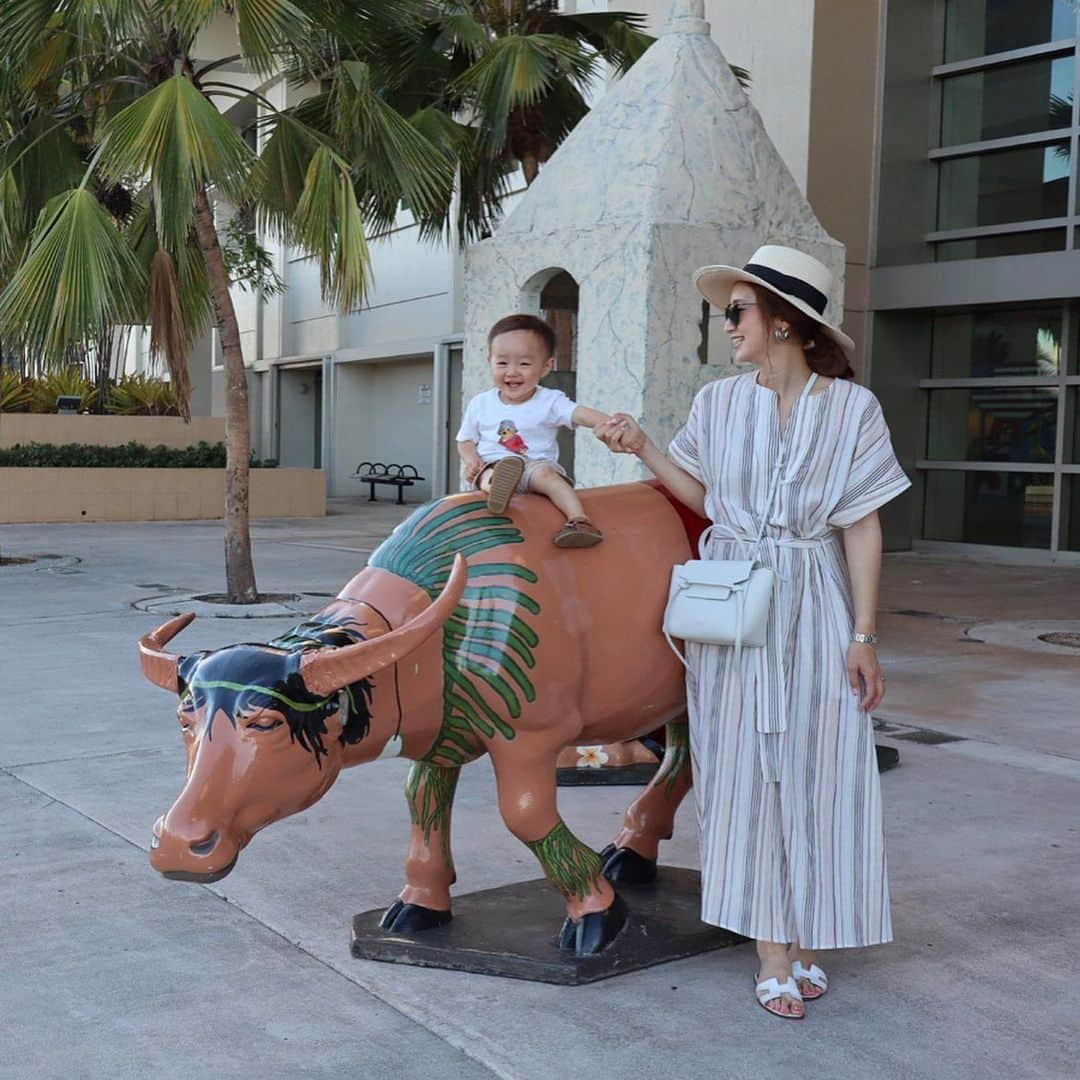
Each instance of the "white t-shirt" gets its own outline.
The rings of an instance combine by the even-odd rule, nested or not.
[[[538,386],[532,397],[520,404],[506,404],[500,400],[498,389],[494,387],[473,397],[467,407],[456,440],[475,442],[480,457],[486,462],[517,454],[529,459],[558,461],[557,433],[560,427],[573,427],[572,414],[577,405],[563,391]]]

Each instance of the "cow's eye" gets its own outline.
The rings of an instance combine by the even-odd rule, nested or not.
[[[268,722],[264,723],[253,721],[247,722],[245,726],[251,730],[260,731],[264,732],[273,730],[280,726],[284,722],[280,719],[274,719]]]

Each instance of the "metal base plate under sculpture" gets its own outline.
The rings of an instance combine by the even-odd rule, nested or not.
[[[390,934],[379,927],[384,908],[366,912],[353,917],[351,952],[357,958],[507,977],[563,985],[581,985],[654,965],[742,943],[743,937],[700,921],[700,876],[697,871],[662,866],[654,884],[619,888],[629,910],[628,921],[613,943],[601,954],[580,958],[559,951],[556,938],[565,914],[561,898],[544,878],[454,897],[454,919],[445,926],[412,935]]]
[[[878,744],[875,747],[878,768],[879,774],[899,765],[899,752],[895,748]]]
[[[595,768],[558,768],[557,773],[557,783],[559,787],[576,786],[644,786],[648,784],[659,767],[658,763]],[[878,744],[875,748],[879,774],[899,765],[899,753],[895,748]]]
[[[606,766],[598,768],[557,768],[557,786],[645,786],[650,782],[659,767],[659,762],[651,764],[635,764],[620,766]]]

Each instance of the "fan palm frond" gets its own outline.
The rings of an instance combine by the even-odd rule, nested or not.
[[[22,64],[52,28],[60,28],[76,42],[99,37],[101,32],[110,37],[124,37],[150,22],[148,6],[138,0],[4,0],[0,5],[0,20],[5,32],[5,53],[17,64]]]
[[[13,170],[8,169],[0,174],[0,267],[7,265],[19,255],[25,236],[25,208]]]
[[[148,176],[156,214],[155,225],[159,237],[174,251],[182,246],[192,225],[196,191],[203,186],[214,186],[230,197],[240,199],[253,163],[253,154],[235,128],[183,74],[176,74],[119,112],[104,128],[101,170],[109,179]]]
[[[292,216],[304,191],[309,166],[316,151],[321,147],[332,147],[331,139],[301,119],[299,110],[278,113],[273,119],[273,126],[250,177],[246,195],[254,204],[260,228],[272,229],[285,237],[291,236]]]
[[[374,228],[381,230],[392,226],[400,203],[404,201],[417,218],[424,219],[451,198],[454,176],[454,157],[444,147],[428,140],[421,130],[384,101],[372,83],[370,67],[358,60],[343,63],[328,95],[327,104],[336,140],[347,152],[368,218]]]
[[[327,146],[319,146],[312,157],[305,178],[304,187],[293,213],[293,230],[299,244],[318,258],[323,295],[347,312],[359,305],[367,288],[370,272],[370,258],[364,232],[363,220],[346,162]]]
[[[154,228],[148,191],[139,196],[128,232],[129,242],[142,271],[142,287],[136,295],[138,322],[151,325],[151,355],[164,356],[182,416],[188,414],[190,383],[186,360],[195,344],[210,327],[213,315],[212,299],[204,260],[194,236],[190,234],[175,254],[161,247]]]
[[[55,197],[44,208],[32,236],[28,254],[15,271],[0,297],[0,324],[3,334],[52,359],[59,359],[69,347],[95,338],[103,324],[131,321],[143,272],[126,242],[94,195],[84,186]],[[42,297],[49,297],[51,302],[42,304]]]
[[[642,29],[646,21],[645,17],[636,13],[620,12],[591,12],[550,16],[545,24],[549,32],[585,42],[615,68],[618,73],[624,73],[640,58],[653,42],[653,38]]]
[[[292,42],[304,42],[312,32],[312,21],[302,9],[288,0],[232,0],[242,54],[253,71],[266,75],[273,73],[279,66],[287,45]]]

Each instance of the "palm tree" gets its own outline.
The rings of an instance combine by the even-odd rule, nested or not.
[[[0,283],[0,338],[53,362],[94,349],[114,325],[150,324],[152,352],[165,358],[185,416],[188,408],[187,355],[211,325],[218,330],[226,377],[225,563],[227,595],[235,603],[258,599],[248,528],[249,421],[246,376],[230,286],[230,265],[219,236],[213,202],[227,200],[263,229],[317,257],[324,296],[345,311],[360,305],[371,269],[365,237],[390,230],[403,203],[427,239],[457,237],[462,244],[490,232],[518,167],[529,182],[587,110],[586,99],[603,61],[622,73],[652,44],[637,16],[623,13],[561,14],[552,0],[68,0],[56,6],[37,0],[0,0],[6,50],[0,60]],[[227,77],[236,64],[267,80],[276,73],[320,91],[294,107],[278,110],[258,92]],[[255,154],[221,111],[242,98],[260,101],[260,151]],[[238,51],[209,60],[197,51],[201,31],[231,19]]]
[[[490,234],[498,221],[501,205],[519,168],[527,186],[532,184],[543,165],[588,111],[588,100],[605,63],[618,75],[627,71],[654,41],[640,29],[645,16],[628,12],[560,13],[557,0],[440,0],[428,4],[424,24],[410,47],[386,67],[386,84],[393,87],[391,99],[433,141],[448,148],[459,162],[456,232],[462,244]],[[447,203],[441,219],[428,223],[448,231],[451,209]],[[744,87],[750,81],[746,70],[731,66]]]
[[[186,414],[188,391],[186,356],[212,323],[219,333],[226,383],[225,585],[231,602],[254,602],[257,596],[248,525],[249,420],[245,371],[229,278],[213,208],[215,197],[252,210],[261,224],[318,259],[324,296],[347,311],[359,305],[370,273],[365,233],[389,228],[403,198],[420,219],[440,214],[449,201],[454,179],[453,159],[379,95],[376,69],[366,61],[374,42],[413,41],[421,24],[421,4],[398,0],[72,0],[56,6],[35,0],[4,0],[0,7],[6,52],[0,67],[0,266],[7,284],[0,296],[0,334],[52,360],[99,338],[103,325],[149,323],[153,351],[164,356]],[[268,77],[283,69],[316,77],[322,91],[294,108],[277,111],[263,96],[226,80],[227,67],[239,61],[251,72]],[[260,155],[255,155],[218,107],[254,94],[266,109]],[[196,53],[197,36],[214,20],[232,19],[237,54],[207,62]]]

